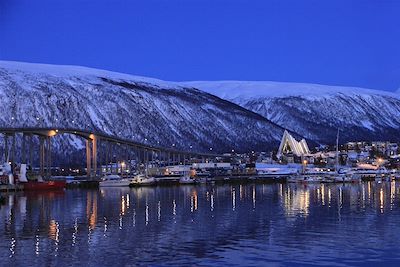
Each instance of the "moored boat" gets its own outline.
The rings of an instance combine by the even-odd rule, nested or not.
[[[321,183],[323,180],[324,179],[320,176],[304,175],[302,175],[300,179],[299,178],[298,182],[303,183]]]
[[[66,186],[66,182],[64,181],[30,181],[22,183],[23,185],[24,190],[61,190],[65,188]]]
[[[196,179],[188,175],[184,175],[186,176],[182,176],[179,181],[180,184],[195,184],[197,182]]]
[[[120,177],[122,176],[116,175],[107,175],[103,177],[99,184],[100,187],[127,187],[131,184],[132,180],[130,179]]]
[[[142,174],[137,174],[139,175],[136,175],[132,181],[131,180],[130,186],[148,186],[156,184],[156,179],[153,177]]]
[[[19,168],[19,172],[17,175],[18,178],[18,182],[22,185],[24,190],[32,191],[51,190],[61,190],[65,188],[66,186],[66,181],[58,180],[60,181],[49,180],[45,181],[42,177],[43,176],[37,175],[34,180],[28,180],[26,175],[27,171],[27,165],[25,164],[21,164]]]
[[[340,173],[336,175],[335,174],[334,178],[333,178],[335,182],[340,183],[356,183],[361,181],[361,176],[353,173]]]
[[[10,164],[9,163],[5,163],[1,165],[0,166],[0,184],[14,184],[14,177],[12,173],[12,169]]]

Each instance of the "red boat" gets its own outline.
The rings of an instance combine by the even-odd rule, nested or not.
[[[36,176],[36,180],[28,180],[26,175],[27,169],[27,165],[25,164],[21,164],[18,169],[16,175],[16,182],[23,186],[24,191],[25,190],[31,191],[52,190],[61,190],[65,188],[66,186],[66,182],[64,181],[44,181],[40,175]]]
[[[24,187],[24,190],[61,190],[65,188],[66,186],[66,182],[64,181],[45,181],[41,182],[33,181],[27,181],[29,182],[21,183]]]

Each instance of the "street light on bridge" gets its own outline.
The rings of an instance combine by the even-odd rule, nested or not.
[[[48,132],[48,136],[51,137],[55,136],[57,134],[58,130],[51,130]]]

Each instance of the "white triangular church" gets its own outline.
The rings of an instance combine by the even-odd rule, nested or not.
[[[311,154],[309,148],[305,139],[298,141],[286,130],[285,130],[278,150],[277,157],[279,158],[283,155],[292,153],[294,155],[298,157],[300,157],[307,154]]]

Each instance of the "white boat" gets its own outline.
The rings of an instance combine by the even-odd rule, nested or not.
[[[292,183],[319,183],[323,181],[321,174],[316,175],[307,173],[308,174],[299,174],[290,176],[287,178],[287,182]]]
[[[179,180],[179,183],[182,184],[195,184],[196,182],[196,180],[192,177],[188,175],[184,175],[186,176],[182,176]]]
[[[314,174],[310,174],[306,173],[308,174],[301,174],[293,176],[295,182],[302,183],[320,183],[324,181],[323,176],[322,178],[321,174],[316,175]]]
[[[11,165],[9,163],[5,163],[1,165],[0,166],[0,183],[3,184],[14,184],[14,177],[12,171]]]
[[[305,183],[319,183],[323,181],[323,178],[320,176],[304,175],[302,180],[300,180],[300,182]]]
[[[334,176],[334,178],[335,182],[352,183],[356,183],[361,181],[361,176],[357,174],[349,172],[350,173],[340,173]]]
[[[257,169],[257,177],[260,178],[280,177],[287,177],[292,175],[296,175],[299,171],[295,168],[292,168],[288,167],[272,165],[271,166],[265,165],[263,165],[263,166]]]
[[[196,176],[196,180],[198,183],[205,184],[209,183],[214,184],[215,184],[215,182],[213,178],[209,177],[202,177],[200,178]]]
[[[99,184],[100,187],[127,187],[131,184],[132,180],[130,179],[122,178],[121,176],[117,175],[107,175],[103,177]]]
[[[155,177],[148,176],[143,174],[139,174],[134,177],[135,178],[131,181],[130,185],[133,186],[141,186],[152,185],[156,184],[156,180]]]

